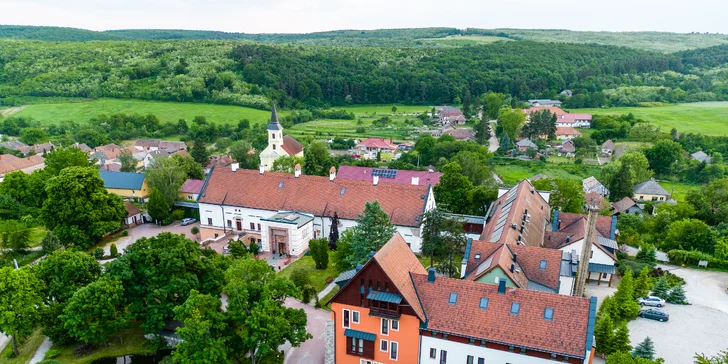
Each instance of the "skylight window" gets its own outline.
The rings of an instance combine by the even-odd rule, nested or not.
[[[520,310],[520,304],[516,302],[513,302],[512,304],[510,313],[516,315],[518,315]]]
[[[282,188],[284,184],[285,183],[281,181],[279,184],[278,188],[281,189],[282,189]]]
[[[476,261],[480,259],[481,257],[480,253],[476,253],[474,258]]]
[[[488,307],[488,298],[482,297],[480,300],[479,308],[482,309],[487,309]]]
[[[342,187],[340,193],[341,197],[342,196],[345,194],[346,188],[344,187]]]
[[[553,319],[554,309],[552,308],[546,308],[544,311],[544,319],[548,320],[552,320]]]
[[[453,305],[456,304],[458,295],[457,293],[450,293],[449,298],[449,299],[448,303]]]
[[[540,266],[540,270],[545,270],[547,266],[547,261],[545,260],[541,260],[540,263],[539,268]]]

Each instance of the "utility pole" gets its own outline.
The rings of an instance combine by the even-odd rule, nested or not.
[[[581,297],[583,296],[588,276],[588,268],[592,247],[595,237],[596,226],[602,198],[591,197],[587,203],[588,214],[586,230],[578,265],[576,287],[574,292],[574,296]]]

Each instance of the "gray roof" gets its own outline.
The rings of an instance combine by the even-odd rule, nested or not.
[[[345,271],[340,274],[334,281],[336,283],[343,281],[347,281],[350,280],[356,275],[357,271],[356,269],[350,269],[352,270]]]
[[[527,138],[525,139],[523,139],[517,142],[516,143],[517,146],[521,147],[538,148],[538,146],[529,139]]]
[[[261,220],[266,221],[279,222],[277,223],[295,224],[299,228],[305,225],[313,220],[312,216],[307,215],[295,212],[279,212],[271,217],[262,219]]]
[[[692,158],[698,161],[703,162],[709,163],[711,162],[711,158],[709,155],[702,151],[699,151],[692,154],[691,155]]]
[[[275,105],[273,105],[272,110],[271,119],[269,124],[267,128],[267,130],[283,130],[283,129],[278,119],[276,110]]]
[[[481,225],[485,223],[485,217],[483,216],[457,214],[447,213],[449,214],[444,214],[449,218],[451,218],[457,220],[455,221],[459,221],[471,224],[479,224]]]
[[[546,286],[535,282],[530,280],[529,279],[527,289],[530,290],[545,292],[554,293],[558,293],[558,290]]]
[[[597,236],[597,242],[601,245],[605,247],[610,248],[614,250],[618,250],[618,246],[617,242],[611,239],[599,236]]]
[[[616,271],[616,267],[613,265],[594,263],[589,263],[588,266],[588,272],[603,273],[614,274]]]
[[[636,194],[640,194],[663,195],[669,195],[669,193],[653,179],[649,180],[638,184],[633,187],[633,192]]]

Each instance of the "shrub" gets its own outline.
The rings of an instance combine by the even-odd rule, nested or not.
[[[199,232],[199,228],[197,226],[193,226],[195,227],[192,227],[190,231],[192,234],[196,236]]]
[[[248,248],[249,252],[255,256],[257,256],[260,250],[260,248],[257,243],[255,243],[251,242]]]
[[[122,230],[121,236],[128,236],[129,232],[128,234],[128,230],[124,230],[123,232]]]
[[[47,254],[49,254],[56,250],[60,249],[61,245],[60,240],[52,233],[54,232],[48,231],[42,240],[41,244],[43,251]]]
[[[328,243],[328,239],[324,238],[314,239],[310,240],[309,245],[309,250],[314,261],[316,269],[322,270],[328,268],[329,258],[328,254],[329,248]]]
[[[698,262],[702,260],[707,260],[709,267],[725,269],[728,269],[728,260],[724,260],[718,259],[709,254],[697,251],[676,250],[676,249],[668,251],[668,256],[671,263],[697,266]]]
[[[110,256],[111,258],[115,258],[118,254],[118,249],[116,245],[114,244],[113,243],[110,247]]]
[[[313,286],[309,284],[302,288],[302,302],[306,304],[310,303],[312,298],[312,297],[316,296],[316,290]]]
[[[182,220],[184,217],[184,210],[180,209],[179,209],[172,211],[171,216],[172,220],[179,221],[177,220]]]
[[[56,360],[45,360],[38,362],[38,364],[62,364],[62,363]],[[45,355],[48,356],[48,354]],[[56,355],[58,355],[57,353]]]
[[[667,298],[667,302],[674,304],[688,304],[684,289],[680,286],[679,285],[673,289],[672,290],[669,294]]]
[[[51,349],[47,351],[44,358],[51,359],[58,357],[60,354],[60,352],[58,350],[54,349]]]
[[[291,273],[290,279],[298,288],[302,289],[306,286],[311,284],[308,270],[298,268]]]
[[[104,256],[104,252],[103,248],[99,247],[98,247],[93,251],[93,255],[95,259],[99,260],[103,258]]]

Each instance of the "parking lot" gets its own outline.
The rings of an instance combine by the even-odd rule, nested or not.
[[[152,223],[148,223],[133,227],[128,230],[128,236],[119,238],[119,239],[113,243],[116,244],[117,248],[120,253],[123,253],[130,244],[134,243],[138,239],[142,237],[152,237],[164,232],[170,232],[176,234],[184,233],[187,238],[195,240],[195,236],[191,234],[191,228],[195,226],[199,227],[199,222],[187,226],[183,226],[178,222],[165,226],[158,226]],[[110,244],[107,244],[104,248],[106,255],[110,253]]]
[[[664,358],[666,364],[686,364],[693,363],[696,353],[702,353],[708,355],[714,355],[723,350],[728,349],[728,294],[725,290],[728,286],[728,273],[702,271],[671,266],[662,266],[663,269],[667,269],[686,280],[685,290],[690,305],[676,305],[668,304],[662,309],[670,314],[670,321],[662,322],[640,318],[635,319],[629,323],[630,337],[633,347],[649,335],[654,342],[657,356]],[[588,294],[595,295],[602,299],[605,295],[613,293],[613,289],[608,289],[603,287],[589,286]]]

